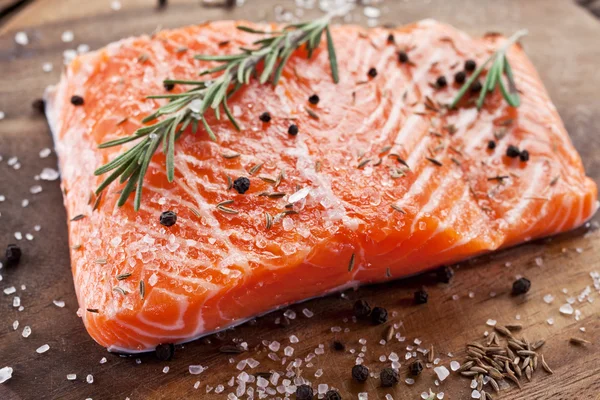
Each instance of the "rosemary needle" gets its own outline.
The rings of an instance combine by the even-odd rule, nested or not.
[[[513,72],[507,57],[506,53],[511,46],[516,43],[519,39],[528,34],[528,30],[519,30],[514,34],[494,53],[479,67],[463,85],[450,105],[450,108],[455,108],[459,102],[472,85],[478,78],[488,64],[492,64],[487,74],[478,99],[476,104],[478,109],[482,108],[486,95],[494,90],[498,85],[504,98],[510,106],[517,107],[520,105],[520,98],[514,80]],[[508,89],[502,78],[505,74],[508,84]]]
[[[196,59],[204,61],[214,61],[221,64],[213,68],[202,71],[199,76],[222,72],[216,79],[196,80],[169,79],[164,81],[165,85],[177,84],[193,86],[187,93],[156,95],[147,98],[158,99],[169,99],[168,103],[160,107],[142,120],[143,124],[156,121],[150,125],[137,129],[132,135],[100,144],[98,148],[106,148],[118,146],[137,141],[135,145],[95,171],[95,175],[99,176],[111,172],[95,191],[99,194],[118,178],[120,183],[125,183],[117,204],[122,207],[135,189],[134,210],[140,209],[144,179],[151,160],[160,147],[166,156],[166,173],[169,183],[175,179],[175,168],[174,164],[175,142],[190,124],[195,135],[199,120],[212,141],[217,138],[205,118],[207,112],[212,109],[217,119],[221,117],[221,109],[235,128],[241,130],[229,108],[227,100],[244,85],[249,83],[252,76],[257,76],[261,85],[269,81],[276,86],[285,65],[296,50],[304,46],[310,59],[325,33],[332,77],[335,84],[340,80],[333,40],[329,29],[330,15],[313,21],[289,25],[278,31],[267,32],[244,26],[238,26],[239,30],[255,34],[269,35],[254,42],[255,48],[241,48],[240,54],[220,55],[196,55]]]

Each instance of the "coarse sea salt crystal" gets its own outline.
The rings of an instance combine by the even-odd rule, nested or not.
[[[456,361],[451,361],[450,366],[451,370],[453,371],[457,371],[460,367],[460,363]]]
[[[566,303],[559,308],[560,313],[563,314],[568,315],[572,315],[574,311],[573,306],[572,308],[571,304]]]
[[[434,372],[435,372],[437,376],[440,381],[444,381],[449,375],[450,373],[446,367],[444,366],[440,366],[435,368],[434,367]]]
[[[88,384],[92,384],[94,382],[94,378],[93,375],[89,374],[86,377],[86,381]]]
[[[294,319],[296,318],[296,314],[293,310],[289,309],[285,311],[283,315],[289,319],[293,320]]]
[[[358,400],[368,400],[368,393],[366,392],[362,392],[358,394]]]
[[[25,46],[28,44],[29,44],[29,39],[27,33],[20,31],[15,34],[15,38],[14,39],[16,43],[20,45]]]
[[[74,381],[72,380],[76,380],[77,376],[76,374],[67,374],[66,376],[67,380]]]
[[[497,321],[492,319],[488,319],[486,323],[489,326],[495,326],[497,322]]]
[[[21,305],[21,301],[19,296],[15,296],[13,299],[13,307],[20,307]]]
[[[16,319],[13,323],[13,330],[17,330],[19,326],[19,321],[17,320]]]
[[[290,203],[294,203],[299,201],[307,197],[310,192],[310,188],[305,188],[301,189],[289,196],[288,201]]]
[[[548,318],[546,322],[547,322],[548,325],[553,325],[554,323],[554,319],[552,318]]]
[[[280,347],[280,343],[276,341],[274,341],[270,343],[268,347],[271,351],[275,352],[279,351]]]
[[[284,350],[284,352],[285,356],[289,357],[293,355],[294,351],[294,348],[290,346],[287,346]]]
[[[68,30],[66,31],[64,31],[61,35],[61,40],[66,43],[69,43],[73,41],[74,39],[74,34],[72,31]]]
[[[107,361],[106,357],[103,357],[100,361],[99,363],[102,364],[106,363]]]
[[[49,168],[44,168],[40,174],[40,179],[48,181],[54,181],[58,179],[59,177],[59,173],[55,169]]]
[[[39,193],[43,190],[41,185],[35,185],[30,188],[30,193],[33,194],[37,194]]]
[[[112,1],[110,6],[113,11],[117,11],[121,9],[122,6],[120,1],[116,0],[115,0],[113,1]]]
[[[405,381],[406,384],[409,385],[413,385],[415,383],[414,379],[410,378],[406,378]]]
[[[16,232],[14,233],[15,239],[20,240],[22,240],[23,237],[21,232]]]
[[[170,366],[165,366],[162,371],[162,372],[166,374],[167,373],[168,373],[170,368],[168,367]]]
[[[297,336],[293,335],[292,334],[289,338],[290,343],[293,343],[294,344],[299,342],[299,340]]]
[[[310,318],[314,316],[314,313],[308,309],[306,308],[305,307],[302,311],[302,313],[303,313],[305,317]]]
[[[40,149],[39,156],[41,158],[47,158],[51,153],[51,149],[49,148],[45,148],[41,150]]]
[[[480,399],[481,397],[481,393],[477,390],[473,390],[471,394],[471,398],[476,399]]]
[[[205,369],[203,366],[199,365],[190,365],[188,368],[190,374],[195,375],[197,375],[203,372]]]
[[[45,344],[36,349],[36,352],[40,354],[47,352],[49,349],[50,348],[48,344]]]
[[[13,286],[9,287],[4,289],[4,292],[6,295],[10,295],[16,292],[16,288]]]
[[[1,384],[7,381],[12,377],[13,369],[13,368],[7,366],[0,369],[0,384]]]
[[[390,394],[386,394],[385,399],[388,400],[394,400],[393,396]]]
[[[198,389],[200,385],[200,381],[196,381],[193,386],[195,388],[193,389]]]
[[[436,397],[441,400],[442,399],[444,399],[444,394],[445,396],[444,392],[439,392]]]
[[[554,296],[550,294],[546,294],[543,298],[543,301],[548,304],[551,304],[554,300]]]

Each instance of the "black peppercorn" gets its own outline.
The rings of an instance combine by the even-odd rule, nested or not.
[[[333,346],[334,350],[339,351],[344,351],[345,349],[345,345],[341,342],[336,340],[336,341],[333,342]]]
[[[448,266],[444,266],[439,268],[436,272],[437,277],[439,282],[445,283],[449,283],[453,277],[454,276],[454,272],[452,268]]]
[[[233,188],[240,194],[244,194],[250,187],[250,181],[248,178],[244,177],[238,177],[233,183]]]
[[[370,315],[371,311],[371,308],[367,301],[363,300],[358,300],[354,303],[353,310],[354,315],[358,318],[366,318]]]
[[[32,102],[32,108],[36,111],[43,114],[45,111],[45,101],[42,99],[37,99]]]
[[[467,71],[471,72],[475,70],[477,65],[475,61],[470,59],[468,60],[466,60],[464,67],[466,71]]]
[[[368,74],[369,77],[374,78],[376,77],[378,73],[377,72],[376,68],[373,67],[369,69]]]
[[[479,93],[482,89],[482,85],[480,81],[476,81],[471,85],[470,90],[473,93]]]
[[[21,258],[22,254],[22,252],[19,246],[15,244],[9,244],[6,249],[5,254],[7,265],[17,265],[19,262]]]
[[[174,89],[175,85],[176,84],[170,83],[163,83],[163,85],[166,91],[170,91]]]
[[[408,366],[409,370],[409,371],[413,376],[417,376],[422,372],[423,368],[423,364],[421,360],[415,360]]]
[[[424,304],[428,302],[428,293],[423,289],[414,292],[414,300],[416,304]]]
[[[515,158],[519,157],[521,152],[520,151],[517,146],[511,145],[507,146],[506,155],[507,156],[511,158]]]
[[[464,71],[460,71],[455,74],[454,79],[455,83],[459,84],[463,84],[464,83],[466,79],[466,75]]]
[[[520,153],[519,157],[522,162],[526,162],[529,161],[529,152],[526,150],[522,150]]]
[[[391,33],[388,35],[387,42],[391,44],[394,43],[395,43],[395,39],[393,34]]]
[[[391,387],[398,383],[399,381],[399,377],[398,373],[395,369],[391,368],[388,367],[383,369],[380,374],[380,379],[382,388],[383,387]]]
[[[288,129],[288,134],[294,136],[296,136],[298,134],[299,130],[297,125],[293,124],[291,124]]]
[[[439,76],[436,80],[436,86],[439,88],[445,87],[447,85],[447,81],[445,76]]]
[[[489,140],[487,144],[487,148],[490,150],[492,150],[496,148],[496,142],[493,140]]]
[[[80,106],[84,104],[84,98],[78,95],[73,95],[71,98],[71,104],[75,105],[76,106]]]
[[[369,369],[363,365],[355,365],[352,369],[352,378],[358,382],[364,382],[368,379],[369,373]]]
[[[386,322],[388,318],[388,314],[386,309],[381,307],[374,307],[371,313],[371,319],[373,323],[377,325],[382,324]]]
[[[398,54],[398,59],[400,63],[405,63],[409,61],[409,59],[408,54],[404,51],[400,51]]]
[[[163,343],[165,344],[160,344],[156,346],[155,351],[156,356],[159,360],[163,361],[167,361],[171,360],[173,356],[175,351],[175,347],[173,343]]]
[[[338,391],[334,390],[329,390],[325,395],[325,400],[341,400],[342,398]]]
[[[259,119],[263,122],[267,123],[271,121],[271,116],[269,112],[263,112],[259,117]]]
[[[296,399],[301,400],[309,400],[313,398],[314,394],[313,389],[308,385],[304,384],[297,386],[296,393]]]
[[[512,288],[512,294],[515,295],[525,294],[526,293],[530,290],[531,284],[530,280],[526,278],[521,278],[514,281]]]
[[[308,100],[311,104],[315,105],[319,103],[320,99],[318,95],[316,94],[314,94],[310,96]]]
[[[175,224],[177,220],[177,216],[175,212],[171,211],[166,211],[161,213],[160,218],[160,223],[161,225],[169,227],[174,225]]]

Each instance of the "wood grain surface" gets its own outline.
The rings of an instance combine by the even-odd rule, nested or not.
[[[296,9],[294,0],[246,1],[245,5],[229,9],[200,7],[198,0],[170,0],[168,8],[158,11],[153,0],[121,0],[122,10],[112,11],[110,1],[42,0],[30,3],[0,27],[0,109],[6,116],[0,123],[0,193],[7,199],[0,203],[0,248],[15,240],[14,232],[33,233],[34,240],[20,240],[24,255],[19,267],[1,269],[0,290],[14,285],[25,309],[20,311],[12,305],[14,295],[0,294],[0,367],[14,367],[13,378],[0,386],[0,399],[138,399],[225,398],[233,390],[226,383],[239,372],[235,367],[240,360],[252,357],[261,363],[248,374],[285,368],[268,358],[262,341],[278,341],[287,347],[290,334],[299,337],[293,357],[303,359],[322,343],[325,352],[312,360],[313,367],[300,366],[301,373],[316,385],[322,383],[338,388],[345,399],[356,398],[359,392],[369,392],[369,399],[383,399],[388,392],[396,399],[418,399],[423,391],[445,392],[445,399],[470,399],[469,381],[453,374],[438,387],[432,368],[427,368],[411,387],[403,382],[407,376],[406,347],[418,338],[424,348],[433,345],[442,365],[449,366],[450,360],[464,360],[466,342],[483,338],[488,318],[502,324],[519,322],[524,326],[523,335],[532,340],[547,339],[541,351],[554,371],[552,376],[539,369],[521,391],[513,387],[494,397],[504,399],[598,399],[600,391],[600,297],[589,272],[600,271],[600,233],[591,227],[548,240],[534,242],[460,265],[451,284],[436,284],[429,275],[330,296],[291,307],[299,315],[287,324],[275,324],[283,316],[280,310],[230,331],[178,347],[175,358],[169,362],[159,362],[152,354],[129,358],[108,353],[88,336],[79,318],[70,269],[65,215],[58,181],[38,182],[33,179],[45,167],[56,167],[55,154],[41,160],[39,150],[53,146],[44,117],[30,108],[33,100],[40,97],[45,87],[59,80],[63,51],[84,43],[95,49],[124,37],[216,19],[274,20],[277,12]],[[572,1],[552,0],[454,0],[383,1],[380,24],[402,24],[431,16],[477,35],[490,31],[510,33],[524,26],[531,32],[523,44],[542,77],[584,161],[588,174],[600,181],[600,98],[598,94],[600,55],[600,22]],[[402,383],[391,389],[380,389],[378,377],[359,385],[350,380],[350,370],[361,347],[360,338],[366,339],[365,363],[376,373],[383,367],[378,358],[393,351],[400,355]],[[388,324],[403,322],[398,331],[407,339],[379,345],[385,327],[349,322],[353,301],[361,297],[394,313]],[[589,285],[594,302],[575,302],[574,307],[582,312],[579,319],[558,313],[568,296],[577,296]],[[518,274],[532,280],[532,290],[524,297],[510,297],[510,286]],[[246,340],[251,351],[241,354],[220,354],[218,348],[236,338]],[[416,306],[411,302],[412,293],[425,284],[431,297],[428,305]],[[14,43],[14,34],[25,30],[31,42],[24,48]],[[209,368],[202,375],[190,375],[187,368],[196,363]],[[591,341],[589,346],[573,346],[567,342],[572,335]],[[71,43],[61,43],[61,32],[72,29],[76,39]],[[346,352],[336,352],[330,348],[334,338],[346,344]],[[360,6],[354,12],[354,23],[367,24]],[[225,392],[205,394],[207,385],[212,387],[225,384]],[[21,166],[17,171],[6,162],[15,155]],[[50,351],[38,355],[35,350],[43,344],[50,344]],[[42,71],[43,62],[51,62],[55,69],[48,73]],[[24,326],[31,326],[32,334],[27,338],[20,336]],[[318,10],[304,10],[304,19],[320,14]],[[30,188],[40,183],[44,190],[31,195]],[[556,297],[550,305],[541,300],[549,293]],[[301,314],[304,307],[315,312],[311,319]],[[348,332],[333,333],[331,327],[348,328]],[[65,308],[54,306],[53,300],[65,301]],[[94,375],[94,384],[85,383],[86,375]],[[77,374],[76,381],[67,381],[66,374]],[[15,331],[11,325],[18,319],[20,327]],[[314,376],[318,369],[324,370],[320,378]],[[26,197],[30,206],[20,206]]]

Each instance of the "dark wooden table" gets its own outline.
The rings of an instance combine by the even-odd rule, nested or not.
[[[291,334],[300,338],[294,357],[303,358],[322,343],[326,351],[312,360],[314,367],[301,366],[303,377],[338,388],[346,398],[356,398],[358,392],[369,392],[369,399],[381,399],[389,392],[397,399],[415,399],[430,388],[447,393],[445,399],[470,398],[469,381],[453,375],[436,388],[432,369],[427,369],[412,387],[402,383],[389,391],[379,388],[377,379],[372,378],[363,386],[351,382],[350,373],[356,354],[334,352],[330,347],[334,338],[343,341],[348,349],[360,350],[359,338],[367,339],[366,364],[379,371],[378,357],[395,350],[403,359],[408,344],[419,338],[424,348],[433,345],[443,365],[448,366],[451,359],[463,360],[465,343],[482,338],[489,318],[512,324],[518,314],[527,338],[548,340],[542,351],[555,374],[536,371],[532,383],[524,383],[522,392],[514,389],[502,391],[501,399],[597,399],[600,392],[600,301],[589,272],[600,271],[600,233],[586,228],[552,239],[528,244],[461,265],[451,285],[435,284],[427,276],[335,295],[292,307],[299,316],[284,326],[274,323],[283,313],[278,311],[229,332],[185,345],[171,362],[158,362],[152,355],[124,358],[108,353],[89,338],[76,314],[77,306],[70,270],[65,217],[58,181],[34,181],[44,167],[56,167],[56,157],[40,158],[39,151],[52,145],[45,119],[31,108],[32,101],[40,97],[45,87],[59,80],[63,50],[87,43],[93,50],[123,37],[215,19],[273,20],[278,3],[286,10],[295,11],[294,0],[260,1],[246,0],[246,5],[230,9],[201,7],[197,0],[172,0],[165,10],[157,10],[153,0],[122,0],[122,10],[112,11],[110,1],[44,0],[30,2],[0,25],[0,109],[6,116],[0,123],[0,195],[7,197],[0,205],[0,248],[15,240],[14,232],[31,233],[35,239],[19,241],[25,254],[19,268],[1,268],[0,290],[13,286],[18,290],[13,296],[0,293],[0,367],[14,367],[13,378],[0,386],[0,399],[125,399],[225,398],[231,390],[226,382],[239,372],[235,367],[238,361],[251,356],[262,363],[248,373],[283,368],[269,359],[261,341],[280,341],[285,347]],[[510,33],[523,26],[531,30],[524,46],[538,69],[593,179],[600,180],[600,104],[598,67],[600,63],[600,22],[574,2],[557,0],[474,0],[388,1],[379,6],[383,11],[379,23],[401,24],[432,16],[474,34],[495,31]],[[395,313],[389,324],[403,322],[399,330],[407,342],[393,341],[385,346],[378,344],[385,328],[344,322],[356,298],[364,298]],[[574,307],[582,312],[580,320],[558,313],[568,296],[576,296],[590,285],[594,303],[576,301]],[[510,287],[517,274],[529,277],[534,286],[525,298],[510,297]],[[243,338],[252,350],[240,355],[220,354],[218,348],[235,338]],[[425,283],[432,299],[428,304],[417,308],[409,302],[413,290]],[[24,48],[13,42],[17,31],[26,31],[31,43]],[[199,376],[189,375],[189,364],[200,364],[209,368]],[[567,342],[571,336],[586,338],[592,344],[576,347]],[[72,29],[76,39],[71,43],[61,43],[61,32]],[[224,384],[227,390],[220,394],[206,394],[206,387]],[[366,24],[361,7],[355,10],[355,23]],[[6,162],[15,155],[21,166],[17,171]],[[49,352],[38,355],[35,350],[43,344],[50,344]],[[300,313],[305,306],[316,314],[310,320]],[[17,294],[24,308],[21,312],[11,304]],[[350,332],[331,333],[333,326],[350,327]],[[20,336],[25,325],[33,329],[28,339]],[[32,195],[29,189],[39,183],[44,190]],[[551,305],[541,299],[548,293],[556,297]],[[51,72],[41,71],[45,61],[54,64]],[[304,18],[317,16],[317,10],[306,10]],[[402,381],[407,377],[406,362],[402,361]],[[54,306],[53,300],[65,301],[65,308]],[[94,384],[85,383],[87,374],[94,375]],[[66,374],[77,374],[76,381],[67,381]],[[12,325],[18,319],[20,327],[14,332]],[[314,376],[318,369],[324,370],[320,378]],[[26,197],[30,206],[20,206]],[[161,372],[168,365],[169,373]]]

